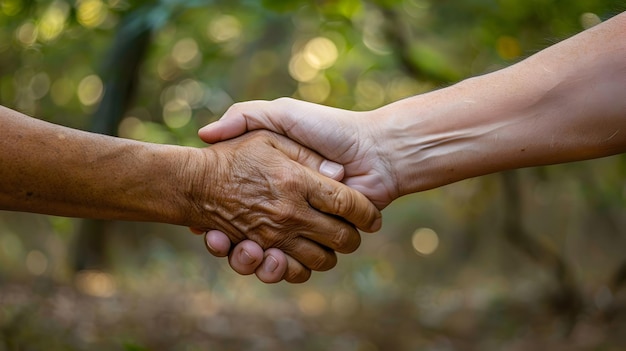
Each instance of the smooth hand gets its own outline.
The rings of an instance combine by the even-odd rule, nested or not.
[[[307,281],[311,270],[324,271],[336,266],[336,256],[334,251],[345,253],[353,252],[360,245],[360,236],[354,225],[364,231],[374,231],[380,228],[380,213],[366,197],[342,184],[311,170],[318,169],[324,160],[321,156],[284,137],[265,131],[253,133],[200,150],[211,162],[206,163],[209,167],[199,167],[196,160],[189,166],[200,170],[189,180],[193,184],[191,197],[202,215],[192,227],[196,230],[207,231],[214,228],[226,234],[234,244],[249,239],[255,242],[263,249],[278,248],[291,257],[284,279],[291,282]],[[277,262],[265,268],[285,269],[286,264]],[[254,252],[244,251],[254,257]],[[270,273],[268,280],[275,280]],[[280,255],[271,256],[280,259]]]

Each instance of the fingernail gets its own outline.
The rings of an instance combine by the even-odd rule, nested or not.
[[[376,231],[380,230],[382,226],[382,217],[380,217],[376,219],[372,226],[373,230]]]
[[[203,233],[204,235],[205,243],[207,247],[210,251],[215,252],[215,250],[213,246],[210,243],[208,239],[209,239],[207,233],[208,235],[208,231]]]
[[[319,170],[320,173],[328,177],[339,181],[339,180],[343,179],[344,171],[344,167],[340,164],[331,161],[325,160],[321,164]]]
[[[264,270],[269,273],[274,272],[277,268],[279,264],[277,260],[272,256],[267,256],[264,262]]]
[[[255,262],[255,260],[245,249],[243,250],[242,250],[239,256],[241,264],[249,265]]]

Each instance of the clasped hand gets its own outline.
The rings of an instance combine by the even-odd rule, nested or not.
[[[364,195],[379,209],[384,208],[399,195],[395,172],[385,160],[389,160],[391,155],[384,155],[382,151],[388,149],[376,144],[373,135],[377,132],[375,115],[337,109],[287,98],[283,98],[272,101],[253,101],[233,105],[220,120],[202,129],[199,134],[204,141],[210,143],[218,142],[212,148],[222,145],[221,141],[236,137],[251,130],[264,128],[284,135],[314,149],[327,159],[341,163],[344,167],[345,177],[341,179],[344,184]],[[229,255],[229,263],[234,270],[243,275],[254,273],[264,282],[277,282],[283,278],[278,272],[286,270],[285,280],[292,282],[296,272],[306,280],[302,265],[313,270],[321,270],[310,265],[311,250],[299,252],[293,249],[280,251],[281,247],[272,245],[255,235],[237,245],[230,252],[231,242],[221,231],[212,230],[206,233],[205,240],[207,247],[212,254],[219,257]],[[319,170],[323,158],[316,154],[303,164],[314,170]],[[361,229],[365,229],[354,218],[334,213],[357,225]],[[277,266],[281,268],[270,276],[264,268]],[[324,242],[309,235],[307,239],[314,240],[325,246]],[[363,211],[355,207],[352,211],[343,209],[342,213]],[[378,230],[380,224],[380,220],[375,227],[370,227],[368,231]],[[324,231],[322,223],[315,221],[318,229]],[[325,255],[326,259],[335,263],[334,256]],[[310,176],[319,179],[320,175],[314,172]],[[363,123],[355,123],[355,120],[369,119]],[[318,251],[314,256],[322,257]],[[194,232],[203,233],[196,228]],[[227,142],[239,140],[233,138]],[[240,197],[248,198],[250,194]],[[325,245],[340,252],[334,247]],[[342,206],[348,205],[345,201]]]
[[[363,194],[317,172],[325,158],[284,137],[265,131],[259,131],[200,150],[212,159],[212,167],[197,167],[201,170],[206,169],[207,174],[200,172],[191,181],[191,200],[200,208],[198,213],[204,213],[205,217],[191,222],[204,224],[192,227],[195,233],[216,229],[227,234],[230,241],[239,243],[247,239],[254,241],[263,249],[278,248],[288,256],[275,253],[266,265],[257,271],[257,275],[261,280],[269,282],[285,279],[290,282],[304,282],[310,277],[310,270],[323,271],[335,266],[337,259],[334,251],[345,253],[353,252],[360,245],[360,236],[355,226],[364,231],[379,230],[381,214]],[[246,255],[254,258],[256,247],[247,251],[244,245],[237,260],[246,262]],[[212,245],[209,241],[208,249],[215,253],[220,253],[220,242]]]

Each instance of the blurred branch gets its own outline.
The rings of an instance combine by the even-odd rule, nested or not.
[[[573,274],[563,259],[558,253],[534,238],[524,229],[521,205],[520,183],[517,171],[501,172],[505,201],[504,205],[505,213],[504,229],[507,240],[516,248],[525,254],[537,264],[552,272],[558,284],[558,290],[551,300],[551,307],[559,314],[564,315],[567,322],[567,333],[571,331],[582,308],[582,297],[576,286]]]
[[[394,8],[390,8],[378,6],[385,19],[384,28],[383,26],[384,35],[393,52],[396,57],[401,68],[409,75],[417,80],[428,81],[436,85],[441,85],[451,83],[448,78],[425,69],[414,59],[411,52],[412,44],[415,39],[411,37],[409,30],[406,27],[404,22]]]
[[[112,46],[105,60],[101,74],[105,89],[104,95],[98,107],[92,116],[91,131],[98,133],[110,135],[116,135],[118,126],[135,94],[139,72],[139,68],[145,57],[151,38],[153,26],[147,25],[136,25],[139,12],[133,12],[125,16],[116,34]],[[104,268],[105,261],[107,221],[86,219],[81,222],[75,248],[74,261],[74,267],[76,271],[89,268]]]
[[[127,24],[134,19],[129,15],[116,34],[115,39],[102,70],[102,76],[105,89],[104,95],[97,109],[92,116],[92,124],[91,131],[109,135],[115,135],[118,125],[135,94],[135,88],[139,73],[139,68],[145,57],[148,46],[150,42],[152,31],[149,26],[135,27]]]

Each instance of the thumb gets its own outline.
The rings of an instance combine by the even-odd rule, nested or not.
[[[198,137],[205,142],[211,144],[230,139],[243,134],[247,131],[247,126],[245,118],[241,115],[232,115],[234,116],[225,115],[219,120],[211,123],[205,126],[198,131]]]
[[[345,171],[343,165],[326,159],[314,151],[307,148],[281,135],[274,134],[274,138],[270,139],[273,147],[277,149],[294,161],[312,170],[317,171],[321,174],[336,181],[341,181],[345,175]]]
[[[323,175],[336,181],[341,181],[345,175],[345,171],[343,165],[327,160],[323,160],[319,167],[319,172]]]
[[[318,179],[320,182],[310,182],[317,185],[325,191],[319,191],[319,188],[312,187],[307,199],[312,206],[320,211],[344,218],[365,232],[374,232],[380,229],[381,223],[381,215],[377,208],[362,194],[340,183],[335,182],[310,172],[310,179]],[[294,161],[314,171],[318,170],[323,174],[327,172],[343,177],[343,166],[326,160],[321,156],[313,151],[283,136],[276,135],[271,140],[272,146]],[[328,178],[336,180],[337,176]]]
[[[260,129],[265,129],[279,133],[284,134],[280,125],[280,111],[271,111],[271,103],[268,101],[250,101],[246,102],[237,103],[231,106],[219,120],[209,124],[199,130],[198,135],[204,142],[211,143],[222,141],[236,137],[253,130]],[[272,119],[266,117],[272,115]]]

